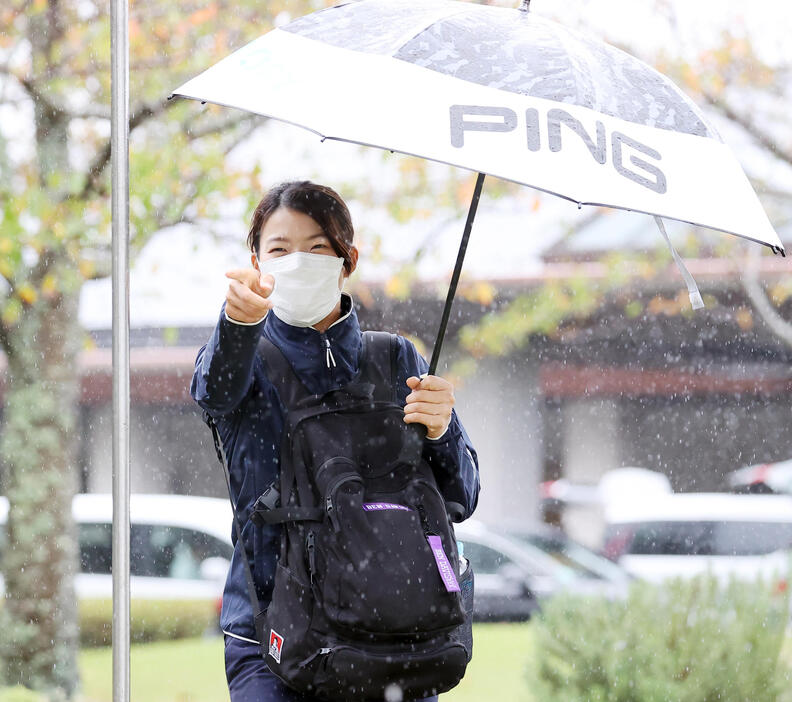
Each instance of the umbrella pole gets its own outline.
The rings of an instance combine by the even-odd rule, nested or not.
[[[465,226],[447,296],[429,367],[428,374],[433,375],[435,374],[450,314],[451,307],[454,299],[474,219],[476,214],[485,176],[483,173],[478,173]]]

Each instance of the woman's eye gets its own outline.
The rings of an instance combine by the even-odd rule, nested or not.
[[[328,245],[321,243],[319,243],[312,246],[312,250],[316,249],[320,249],[328,247],[326,246]]]
[[[276,247],[268,250],[268,253],[282,253],[286,251],[286,249],[281,247]]]

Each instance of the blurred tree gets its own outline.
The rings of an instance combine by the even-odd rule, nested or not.
[[[764,161],[792,168],[792,133],[789,129],[788,107],[792,98],[792,64],[777,60],[772,63],[763,57],[764,52],[743,32],[724,31],[719,45],[698,53],[693,61],[661,56],[660,63],[665,64],[688,93],[702,105],[724,118],[760,152]],[[749,300],[770,331],[792,348],[792,321],[783,318],[775,305],[783,303],[792,293],[788,285],[777,285],[768,294],[760,280],[759,249],[751,246],[741,281]],[[771,218],[775,223],[792,221],[792,190],[778,185],[768,174],[774,171],[765,167],[762,173],[748,173]],[[668,9],[672,23],[677,21],[672,11]]]
[[[109,274],[110,251],[109,162],[110,45],[108,0],[9,0],[0,7],[0,288],[0,344],[6,359],[3,423],[0,450],[4,469],[3,486],[10,503],[2,567],[6,593],[1,615],[0,679],[46,692],[53,699],[70,699],[79,685],[76,662],[77,630],[73,577],[79,563],[70,503],[79,483],[75,443],[79,385],[77,358],[82,339],[78,323],[78,299],[84,280]],[[132,5],[130,21],[131,65],[131,248],[133,256],[153,233],[176,223],[210,217],[224,201],[253,191],[257,173],[235,174],[224,169],[224,155],[249,134],[258,118],[191,103],[166,100],[170,90],[215,61],[271,27],[275,17],[286,12],[286,0],[267,2],[212,0],[169,2],[138,0]],[[288,11],[299,14],[310,10],[307,2],[288,0]]]
[[[695,102],[728,130],[727,142],[738,143],[738,156],[745,162],[750,154],[753,168],[745,169],[776,229],[792,220],[792,190],[773,181],[774,165],[792,168],[792,134],[787,116],[792,92],[792,65],[776,53],[772,63],[743,29],[724,31],[716,45],[694,49],[686,43],[665,46],[663,51],[652,53],[640,32],[634,34],[634,44],[610,40],[672,78]],[[677,275],[664,245],[659,241],[656,251],[632,252],[609,252],[595,263],[602,273],[594,279],[582,275],[571,279],[553,280],[515,298],[461,332],[460,343],[464,356],[454,370],[461,375],[472,369],[471,356],[506,355],[526,345],[533,334],[557,336],[562,327],[582,323],[606,303],[624,301],[624,314],[631,318],[660,311],[663,315],[690,313],[686,293],[661,306],[640,302],[635,296],[636,288],[651,286],[669,275],[672,281]],[[707,254],[743,261],[747,257],[749,264],[735,266],[749,302],[773,334],[792,347],[792,321],[783,317],[778,308],[792,296],[792,285],[787,281],[775,281],[767,291],[761,279],[760,254],[771,255],[756,245],[725,235],[717,250]],[[678,36],[680,27],[675,4],[666,0],[646,0],[658,21],[668,23],[672,35]],[[739,305],[727,310],[739,323],[749,309]],[[682,247],[682,254],[695,252],[696,245],[692,238],[689,247]],[[720,303],[711,294],[706,297],[708,308]]]

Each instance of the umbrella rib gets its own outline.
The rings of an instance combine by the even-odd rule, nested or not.
[[[459,280],[474,219],[476,214],[485,176],[483,173],[478,173],[470,206],[454,269],[449,287],[440,325],[436,339],[428,372],[429,375],[435,375],[453,301]]]

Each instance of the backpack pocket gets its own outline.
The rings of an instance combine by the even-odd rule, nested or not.
[[[402,490],[392,493],[366,493],[363,481],[357,476],[346,476],[337,483],[327,497],[328,518],[317,534],[316,569],[322,578],[318,585],[325,613],[331,625],[359,639],[375,640],[378,634],[413,636],[418,633],[425,636],[447,631],[461,623],[463,616],[459,591],[450,591],[440,572],[437,556],[431,544],[442,544],[441,553],[447,553],[451,544],[442,543],[453,539],[432,533],[434,540],[430,543],[427,532],[426,508],[420,490]]]
[[[280,677],[300,686],[310,686],[313,675],[311,671],[305,668],[305,662],[319,646],[311,627],[314,600],[309,586],[303,583],[288,569],[279,563],[276,572],[272,600],[264,618],[260,642],[261,653],[268,667]]]
[[[375,648],[344,645],[333,646],[323,655],[314,679],[316,692],[326,699],[343,701],[354,700],[388,700],[389,687],[395,694],[394,699],[419,699],[447,691],[456,686],[463,677],[468,660],[464,646],[450,640],[440,644],[420,649],[412,647],[402,652],[394,651],[392,645],[388,651],[379,651]]]

